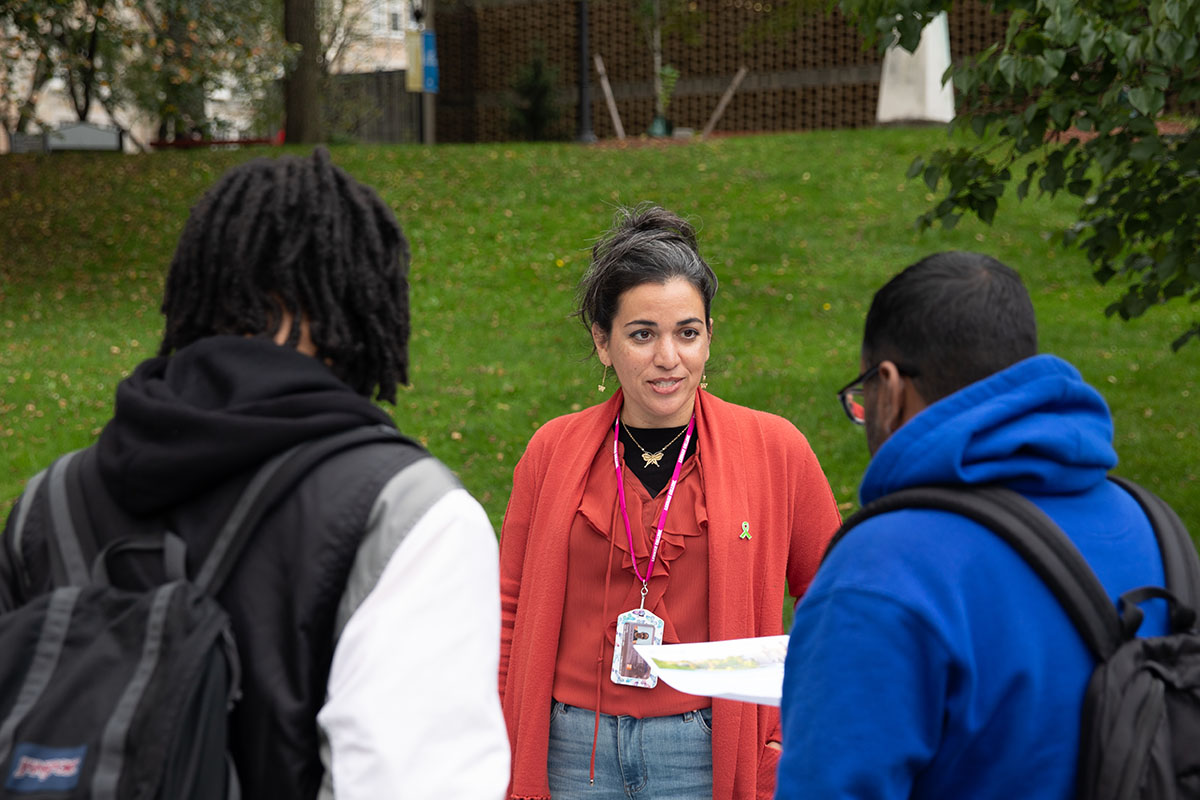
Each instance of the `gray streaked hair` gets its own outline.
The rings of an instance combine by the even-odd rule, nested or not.
[[[619,208],[610,229],[593,245],[591,263],[578,284],[576,314],[589,332],[594,324],[610,334],[620,297],[627,291],[645,283],[664,284],[676,277],[685,279],[695,287],[702,297],[706,321],[711,315],[711,303],[718,285],[715,273],[700,255],[695,230],[689,222],[670,211],[652,204]]]

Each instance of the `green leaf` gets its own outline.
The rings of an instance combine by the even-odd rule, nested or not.
[[[1106,31],[1102,38],[1104,42],[1108,47],[1111,53],[1119,57],[1124,56],[1132,58],[1138,58],[1130,53],[1135,47],[1134,37],[1122,29],[1114,27]]]
[[[1150,160],[1160,153],[1162,148],[1159,140],[1155,137],[1141,138],[1130,146],[1129,151],[1129,157],[1136,162],[1145,162]]]
[[[1118,312],[1123,319],[1128,320],[1141,316],[1149,308],[1150,304],[1141,293],[1136,293],[1131,290],[1121,299]]]
[[[1177,56],[1176,61],[1183,64],[1189,64],[1193,62],[1200,50],[1200,42],[1194,37],[1185,39],[1181,53]]]
[[[1158,72],[1150,72],[1145,75],[1143,80],[1145,84],[1158,90],[1164,92],[1168,90],[1170,82],[1169,77],[1165,74]]]
[[[1054,82],[1060,75],[1060,66],[1056,66],[1052,64],[1046,58],[1040,58],[1036,60],[1040,62],[1042,73],[1040,77],[1040,82],[1044,85],[1048,85]]]
[[[924,167],[924,159],[918,155],[911,163],[906,173],[906,178],[911,179],[915,178],[920,174]]]
[[[1106,263],[1094,271],[1093,276],[1099,283],[1103,285],[1108,283],[1116,274]],[[1115,310],[1114,306],[1109,306],[1106,311],[1110,316]]]
[[[1042,65],[1043,63],[1040,58],[1023,58],[1018,61],[1017,72],[1019,78],[1023,86],[1028,90],[1032,92],[1040,86],[1043,73]]]
[[[1200,341],[1200,324],[1197,324],[1171,343],[1172,351],[1179,351],[1191,338],[1196,338]]]
[[[987,198],[979,203],[976,209],[976,212],[981,221],[989,225],[993,223],[998,204],[995,198]]]
[[[1043,173],[1038,185],[1042,191],[1053,194],[1063,187],[1066,180],[1065,170],[1063,164],[1065,156],[1062,151],[1055,151],[1048,157],[1043,169]]]
[[[1006,31],[1006,44],[1010,46],[1020,31],[1022,26],[1026,21],[1028,17],[1028,13],[1022,9],[1012,11]]]
[[[1164,13],[1168,19],[1176,28],[1181,27],[1182,22],[1183,4],[1180,0],[1165,0],[1163,7]]]
[[[1073,111],[1072,107],[1066,102],[1055,102],[1050,105],[1048,111],[1051,120],[1057,129],[1062,130],[1068,127],[1072,117]]]
[[[999,58],[997,62],[997,70],[1005,79],[1010,87],[1017,87],[1017,82],[1016,73],[1017,65],[1016,61],[1010,53],[1004,53]]]
[[[1079,197],[1086,197],[1090,191],[1092,186],[1092,181],[1087,179],[1083,179],[1069,182],[1066,189],[1074,196]]]
[[[904,15],[896,22],[896,28],[899,34],[899,45],[910,53],[914,53],[920,43],[921,33],[926,22],[911,15]]]
[[[1153,264],[1155,275],[1159,281],[1165,281],[1175,277],[1177,272],[1183,273],[1179,268],[1179,263],[1177,254],[1173,252],[1167,252]]]
[[[1128,95],[1130,104],[1140,113],[1145,116],[1154,116],[1165,106],[1165,98],[1162,91],[1149,87],[1138,87],[1129,90]]]
[[[1085,22],[1083,15],[1076,13],[1072,13],[1065,18],[1061,27],[1061,34],[1055,41],[1070,46],[1075,44],[1080,39]]]
[[[934,164],[929,166],[925,169],[924,176],[924,181],[928,188],[932,191],[936,190],[941,176],[941,166]]]
[[[1153,116],[1135,114],[1131,114],[1126,129],[1130,135],[1136,137],[1157,136],[1157,126]]]
[[[968,69],[960,69],[956,68],[952,65],[947,71],[957,92],[963,95],[970,95],[973,91],[977,82],[974,70]]]
[[[1175,29],[1167,29],[1159,30],[1155,40],[1155,43],[1162,57],[1168,61],[1176,59],[1178,53],[1184,42],[1184,37]],[[1164,86],[1159,88],[1167,88]]]
[[[1036,6],[1037,10],[1044,10],[1053,16],[1058,16],[1062,13],[1063,0],[1037,0]],[[1024,16],[1028,16],[1028,12],[1021,8],[1020,13]],[[1019,12],[1014,12],[1014,15]]]
[[[1099,47],[1101,43],[1099,35],[1089,21],[1084,23],[1078,37],[1081,59],[1085,64],[1091,62],[1096,58]]]

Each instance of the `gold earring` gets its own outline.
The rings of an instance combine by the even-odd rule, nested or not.
[[[604,365],[604,369],[602,379],[600,383],[597,387],[598,392],[603,393],[606,391],[606,384],[608,365]]]
[[[706,373],[702,373],[702,379],[699,385],[700,388],[706,390],[708,385],[707,382],[707,377]]]

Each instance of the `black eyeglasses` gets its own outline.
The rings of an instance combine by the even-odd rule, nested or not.
[[[865,425],[865,408],[863,403],[864,387],[865,383],[875,376],[880,368],[880,364],[876,364],[865,371],[837,392],[838,397],[845,412],[850,421],[857,425]],[[919,372],[915,369],[895,365],[899,374],[906,377],[919,377]]]

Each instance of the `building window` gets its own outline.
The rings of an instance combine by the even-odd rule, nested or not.
[[[390,29],[393,33],[402,31],[403,29],[401,12],[393,11],[390,14]]]

